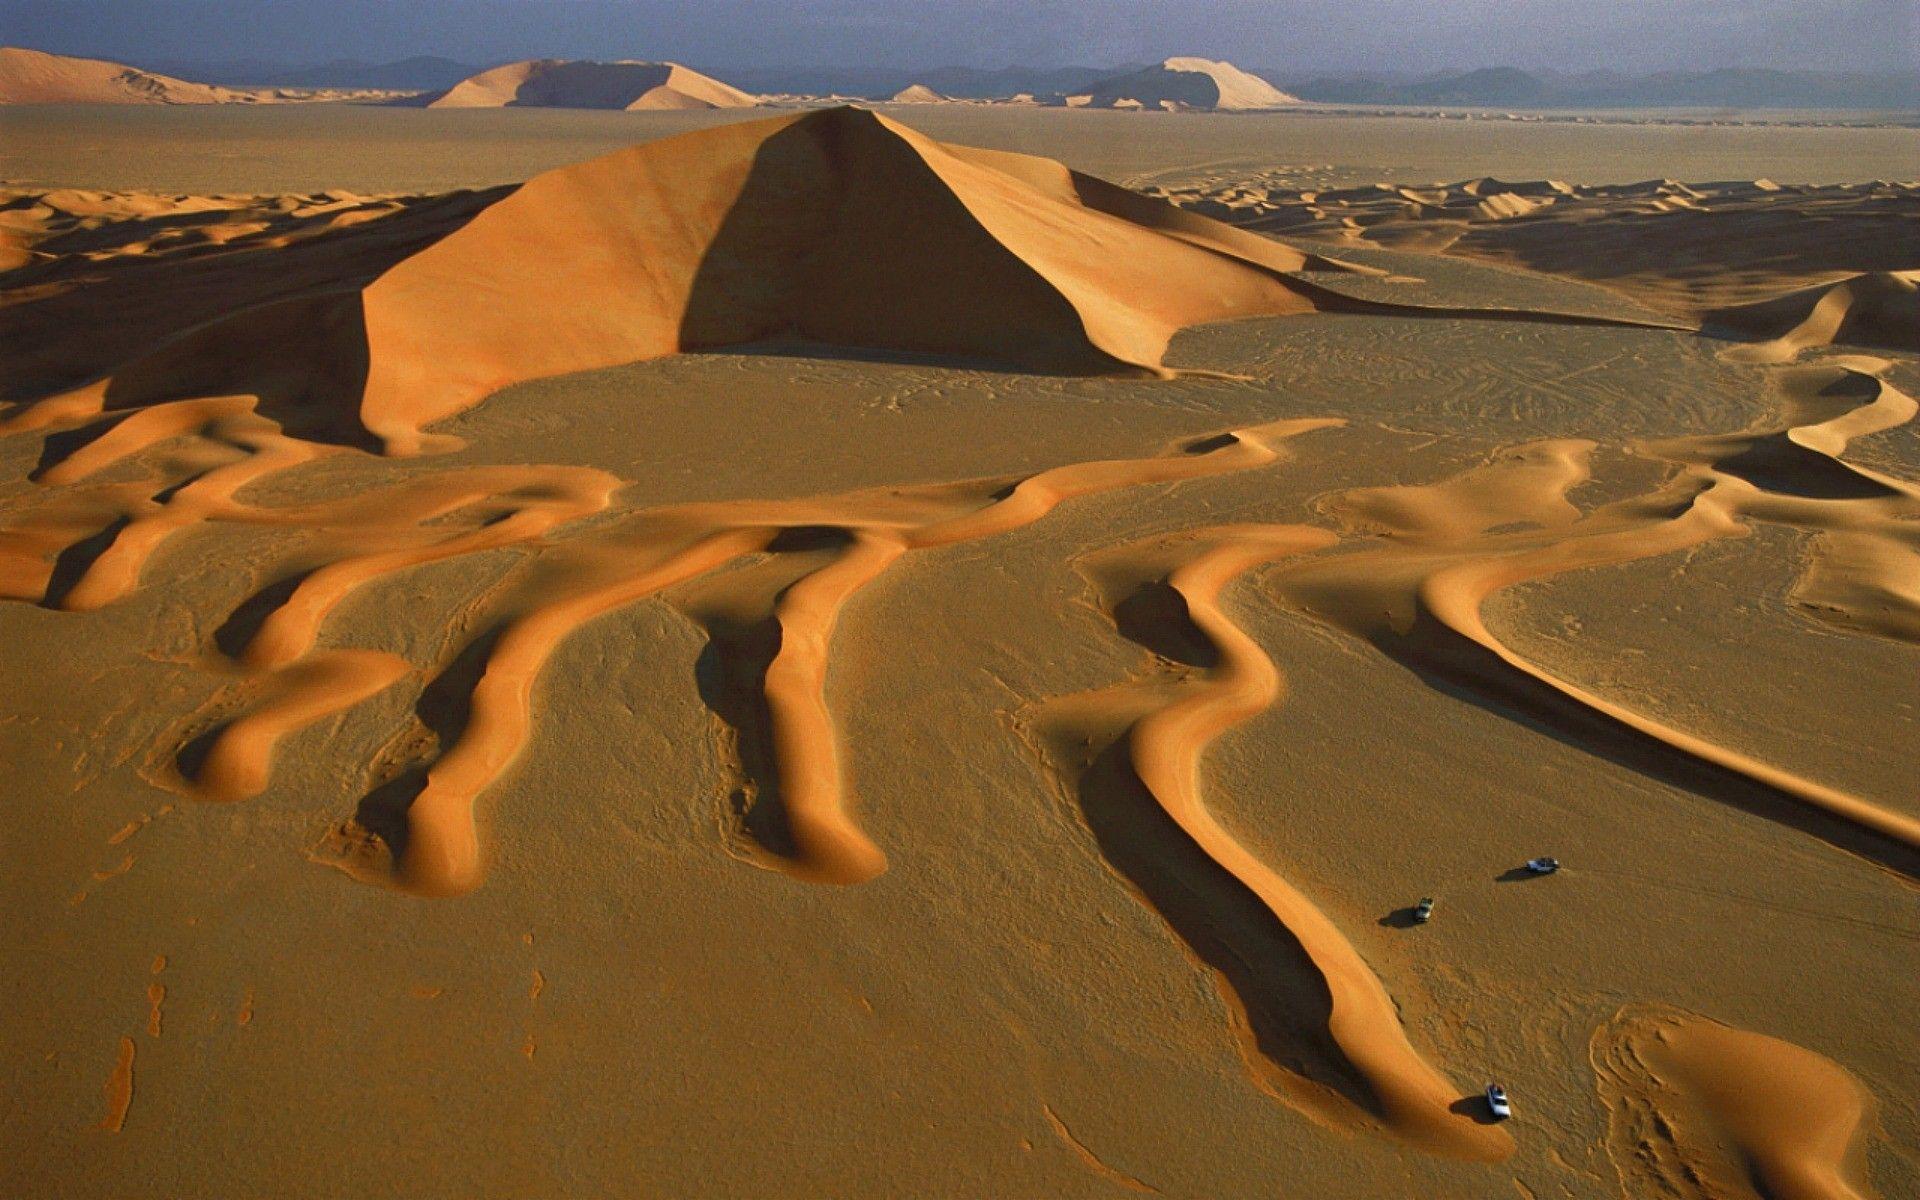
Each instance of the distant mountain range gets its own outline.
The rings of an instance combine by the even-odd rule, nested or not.
[[[1051,68],[1012,67],[996,69],[949,67],[919,70],[872,67],[852,68],[743,68],[723,72],[724,77],[740,87],[766,94],[840,95],[876,99],[888,98],[910,85],[921,84],[944,96],[963,99],[1005,98],[1024,93],[1039,96],[1084,92],[1096,82],[1121,73],[1141,70],[1147,63],[1105,68],[1074,66]]]
[[[1920,72],[1850,74],[1744,68],[1634,75],[1603,71],[1581,73],[1533,72],[1511,67],[1490,67],[1425,76],[1373,74],[1316,75],[1296,70],[1258,70],[1253,73],[1300,100],[1336,104],[1525,108],[1742,108],[1920,110]],[[879,67],[813,68],[742,68],[713,71],[714,76],[746,91],[761,94],[837,95],[882,101],[915,84],[959,100],[1005,98],[1024,93],[1039,97],[1084,94],[1103,81],[1151,69],[1152,63],[1130,63],[1104,68],[1090,66],[914,69]],[[254,61],[216,63],[144,60],[138,66],[180,78],[224,86],[366,88],[423,92],[445,90],[494,64],[469,64],[431,55],[384,63],[345,61],[308,65]]]
[[[1358,76],[1303,77],[1285,72],[1261,72],[1299,98],[1320,103],[1523,108],[1659,108],[1920,109],[1920,74],[1838,74],[1745,68],[1632,76],[1611,72],[1571,74],[1533,73],[1510,67],[1495,67],[1414,79]]]
[[[391,62],[373,64],[345,59],[313,66],[258,60],[220,62],[142,61],[142,67],[183,78],[231,86],[307,88],[352,88],[400,91],[438,91],[448,89],[485,68],[436,56],[417,56]]]

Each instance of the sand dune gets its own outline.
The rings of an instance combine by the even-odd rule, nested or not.
[[[631,110],[698,109],[751,107],[759,103],[753,96],[676,63],[625,61],[611,62],[541,59],[510,63],[476,74],[440,94],[423,97],[420,103],[433,108],[542,107]]]
[[[1205,320],[1312,310],[1311,285],[1289,283],[1279,272],[1309,266],[1310,258],[1074,176],[1054,164],[983,152],[951,151],[871,113],[842,109],[729,127],[653,143],[541,176],[476,212],[470,206],[423,233],[437,239],[393,263],[359,290],[242,311],[118,369],[112,377],[49,400],[14,424],[161,402],[219,387],[259,392],[288,359],[271,341],[285,334],[323,341],[335,377],[290,379],[273,388],[276,407],[298,406],[314,426],[330,422],[337,438],[370,432],[392,452],[414,453],[427,444],[421,429],[518,380],[790,335],[847,346],[961,356],[1050,371],[1156,370],[1175,330]],[[954,260],[974,263],[965,289],[939,283]],[[566,336],[554,337],[549,313],[569,313]],[[875,251],[898,244],[907,254],[882,259]]]
[[[1885,365],[1858,359],[1819,372],[1800,385],[1814,392],[1846,379],[1863,383],[1872,399],[1816,425],[1791,428],[1782,439],[1812,460],[1765,474],[1756,447],[1774,435],[1739,435],[1648,444],[1643,452],[1688,467],[1660,491],[1581,515],[1565,503],[1566,491],[1584,480],[1590,443],[1556,442],[1524,447],[1446,485],[1346,493],[1329,500],[1331,511],[1356,528],[1378,530],[1406,546],[1313,565],[1290,572],[1282,588],[1294,604],[1458,685],[1483,690],[1580,732],[1618,743],[1624,753],[1678,754],[1737,777],[1806,811],[1762,805],[1763,810],[1911,877],[1920,871],[1920,818],[1793,774],[1641,714],[1539,668],[1507,647],[1485,627],[1481,610],[1501,590],[1563,572],[1671,553],[1718,539],[1745,536],[1752,520],[1831,530],[1842,542],[1841,554],[1815,557],[1820,565],[1799,588],[1820,597],[1810,612],[1900,638],[1915,625],[1909,574],[1915,547],[1910,518],[1920,511],[1920,492],[1839,459],[1852,436],[1908,423],[1916,413],[1915,403],[1872,373]],[[1851,490],[1784,485],[1787,479],[1812,480],[1824,469],[1859,480]],[[1491,532],[1516,521],[1544,529]]]
[[[1192,109],[1215,111],[1261,110],[1299,104],[1299,100],[1230,63],[1193,57],[1173,57],[1143,70],[1098,81],[1084,96],[1071,97],[1068,102],[1097,108]]]
[[[1596,1031],[1591,1052],[1612,1123],[1608,1151],[1627,1190],[1684,1197],[1767,1197],[1782,1200],[1857,1200],[1871,1193],[1860,1184],[1860,1131],[1868,1111],[1867,1096],[1843,1068],[1801,1047],[1679,1011],[1650,1006],[1622,1011],[1610,1025]]]
[[[643,1177],[688,1194],[1042,1194],[1587,1195],[1636,1194],[1853,1197],[1908,1188],[1905,1005],[1920,838],[1902,755],[1920,618],[1920,486],[1911,481],[1911,270],[1897,244],[1779,251],[1793,203],[1879,229],[1906,192],[1655,181],[1605,188],[1495,180],[1303,195],[1169,193],[1244,228],[1026,156],[944,145],[871,113],[829,109],[653,142],[504,188],[439,196],[213,197],[43,190],[0,193],[0,335],[25,350],[0,363],[0,647],[18,694],[0,716],[22,846],[5,898],[27,916],[12,1084],[32,1096],[30,1173],[168,1187],[216,1159],[264,1192],[283,1166],[234,1152],[329,1120],[368,1148],[293,1166],[328,1193],[378,1167],[397,1123],[431,1194]],[[1719,273],[1659,258],[1715,211],[1756,234]],[[1548,251],[1507,230],[1592,226],[1568,269],[1633,299],[1515,269]],[[567,1135],[611,1147],[564,1163],[533,1150],[557,1086]],[[1477,265],[1382,247],[1415,226]],[[1515,1119],[1497,1125],[1478,1094],[1494,1078],[1515,1092]],[[720,1133],[749,1089],[764,1097],[748,1137]],[[1289,219],[1348,263],[1264,235]],[[455,1095],[458,1121],[394,1121]],[[1547,850],[1568,860],[1549,880],[1514,868]],[[228,1100],[206,1103],[201,1064],[219,1068]],[[1431,925],[1405,914],[1422,893],[1441,897]]]
[[[911,104],[944,103],[950,102],[949,98],[923,84],[912,84],[902,89],[890,98],[890,102],[898,104],[905,103]]]
[[[0,47],[0,104],[209,104],[247,102],[247,93],[215,86],[193,83],[107,61],[57,55],[16,47]]]
[[[1790,362],[1807,348],[1841,343],[1920,350],[1920,270],[1859,275],[1839,282],[1747,305],[1713,311],[1707,318],[1716,324],[1769,337],[1766,342],[1739,348],[1736,355],[1743,361]]]
[[[109,61],[58,55],[17,47],[0,47],[0,105],[82,104],[135,105],[270,104],[349,101],[389,102],[396,93],[377,89],[337,87],[265,88],[236,88],[191,82]]]

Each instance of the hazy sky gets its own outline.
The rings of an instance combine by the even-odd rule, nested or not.
[[[118,59],[267,60],[306,63],[342,58],[382,61],[422,53],[481,63],[536,56],[670,58],[705,67],[780,65],[1104,65],[1184,54],[1225,57],[1247,66],[1298,69],[1423,70],[1490,65],[1637,70],[1744,65],[1837,70],[1911,68],[1920,63],[1919,0],[785,0],[0,0],[0,42]]]

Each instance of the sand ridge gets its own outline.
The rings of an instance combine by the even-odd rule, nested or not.
[[[1278,441],[1318,426],[1313,421],[1228,434],[1217,449],[1174,448],[1164,455],[1137,461],[1071,465],[1015,482],[981,481],[867,496],[827,497],[786,505],[745,504],[643,513],[559,556],[524,611],[504,626],[475,687],[469,728],[426,773],[424,790],[411,803],[396,877],[408,888],[432,895],[457,894],[480,885],[485,864],[475,812],[480,797],[522,750],[534,730],[532,691],[539,672],[562,640],[586,621],[718,570],[745,556],[775,550],[788,530],[831,531],[843,544],[836,559],[782,590],[772,607],[781,640],[763,676],[773,777],[761,786],[777,796],[787,853],[761,848],[753,860],[811,881],[845,885],[864,882],[886,870],[886,857],[852,821],[833,719],[824,700],[830,638],[846,603],[905,553],[999,535],[1040,519],[1067,499],[1111,489],[1246,469],[1275,461]]]

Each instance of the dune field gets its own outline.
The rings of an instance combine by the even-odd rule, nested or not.
[[[1760,134],[1712,162],[1674,153],[1642,183],[1598,174],[1654,153],[1606,132],[1535,131],[1533,173],[1463,133],[1446,183],[1412,139],[1330,158],[1328,132],[1397,124],[919,106],[579,115],[381,111],[386,148],[357,165],[229,153],[328,117],[216,112],[201,154],[104,173],[51,150],[60,122],[135,141],[177,117],[43,111],[0,164],[0,744],[7,854],[5,1194],[103,1196],[1748,1197],[1827,1200],[1919,1195],[1920,793],[1920,183],[1872,177],[1899,153],[1870,129],[1822,162]],[[1215,144],[1148,135],[1056,151],[1123,121],[1223,122]],[[694,83],[620,78],[608,105],[693,106],[646,90]],[[540,82],[514,67],[476,105]]]

